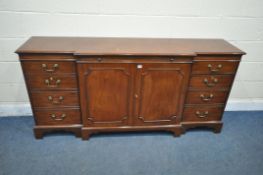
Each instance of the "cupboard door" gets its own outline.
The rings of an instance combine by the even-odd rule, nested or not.
[[[78,68],[81,102],[81,107],[83,122],[84,126],[118,126],[125,125],[129,124],[131,113],[131,104],[132,82],[133,78],[132,77],[131,66],[128,64],[105,64],[101,63],[97,64],[82,63],[78,64]]]
[[[144,64],[140,65],[137,65],[136,78],[136,89],[135,96],[136,100],[135,123],[138,125],[145,125],[168,124],[175,124],[180,122],[182,113],[183,105],[189,79],[190,64]]]

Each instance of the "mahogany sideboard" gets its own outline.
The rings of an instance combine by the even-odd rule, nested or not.
[[[157,39],[151,38],[98,38],[76,37],[32,37],[16,51],[19,55],[31,104],[35,122],[34,132],[37,139],[42,138],[45,133],[56,131],[74,132],[77,137],[88,139],[90,135],[98,132],[151,131],[161,130],[171,132],[177,137],[190,128],[201,127],[212,128],[215,133],[220,133],[222,126],[222,117],[224,110],[237,69],[242,57],[245,53],[224,40],[220,39],[177,39],[161,38]]]

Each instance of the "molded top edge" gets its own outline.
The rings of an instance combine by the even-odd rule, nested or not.
[[[16,53],[21,54],[28,53],[61,54],[88,55],[104,55],[133,56],[131,55],[140,56],[185,56],[208,55],[214,54],[219,55],[242,55],[247,54],[223,39],[208,39],[174,38],[133,38],[93,37],[32,37],[16,50]]]

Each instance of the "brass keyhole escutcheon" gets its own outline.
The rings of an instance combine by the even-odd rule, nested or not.
[[[138,64],[137,67],[137,69],[142,69],[143,67],[143,65],[142,64]]]

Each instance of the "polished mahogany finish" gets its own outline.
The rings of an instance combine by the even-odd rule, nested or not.
[[[189,86],[189,88],[201,89],[206,88],[210,90],[219,89],[228,89],[231,87],[234,77],[235,76],[229,75],[192,75]]]
[[[239,62],[235,61],[230,62],[218,61],[199,61],[194,64],[192,70],[192,74],[235,74],[236,71],[238,66]]]
[[[75,66],[75,62],[71,62],[57,61],[54,62],[50,61],[49,62],[45,61],[33,61],[29,62],[22,62],[22,64],[23,68],[27,70],[25,73],[29,75],[32,74],[44,74],[49,75],[49,73],[56,74],[62,73],[63,74],[75,74],[76,72]],[[36,58],[38,58],[37,55]]]
[[[203,90],[201,91],[190,91],[187,93],[186,104],[224,104],[227,98],[228,94],[228,92],[224,91],[215,91],[207,90]]]
[[[208,127],[213,128],[215,133],[220,132],[223,124],[221,120],[225,106],[241,57],[245,53],[222,39],[168,39],[124,38],[96,38],[74,37],[32,37],[16,51],[19,55],[28,90],[36,125],[34,129],[36,138],[42,138],[44,133],[59,131],[72,132],[83,139],[88,139],[92,133],[103,132],[146,131],[162,130],[172,132],[178,136],[190,128],[199,127]]]
[[[32,91],[31,95],[32,103],[35,104],[35,107],[43,108],[62,107],[79,107],[79,103],[78,92],[76,91],[34,91],[34,92]]]
[[[138,64],[136,68],[135,97],[135,106],[134,123],[137,125],[160,125],[179,124],[181,119],[183,106],[188,82],[191,63],[185,63],[174,61],[173,63],[167,64]],[[137,67],[142,66],[142,69]]]
[[[46,110],[38,109],[35,110],[35,115],[37,116],[36,121],[37,124],[40,125],[56,125],[75,124],[81,124],[80,113],[79,108],[66,108],[64,109],[50,109]]]
[[[184,107],[184,111],[183,116],[184,116],[183,121],[195,121],[199,122],[204,121],[220,121],[222,116],[223,111],[223,107],[222,105],[214,106],[210,105],[212,106],[189,106],[191,105]]]
[[[85,63],[81,64],[78,64],[79,77],[81,105],[82,113],[83,125],[92,127],[101,126],[121,126],[129,124],[129,120],[132,116],[131,112],[132,98],[132,80],[131,65],[127,64],[94,64]]]

